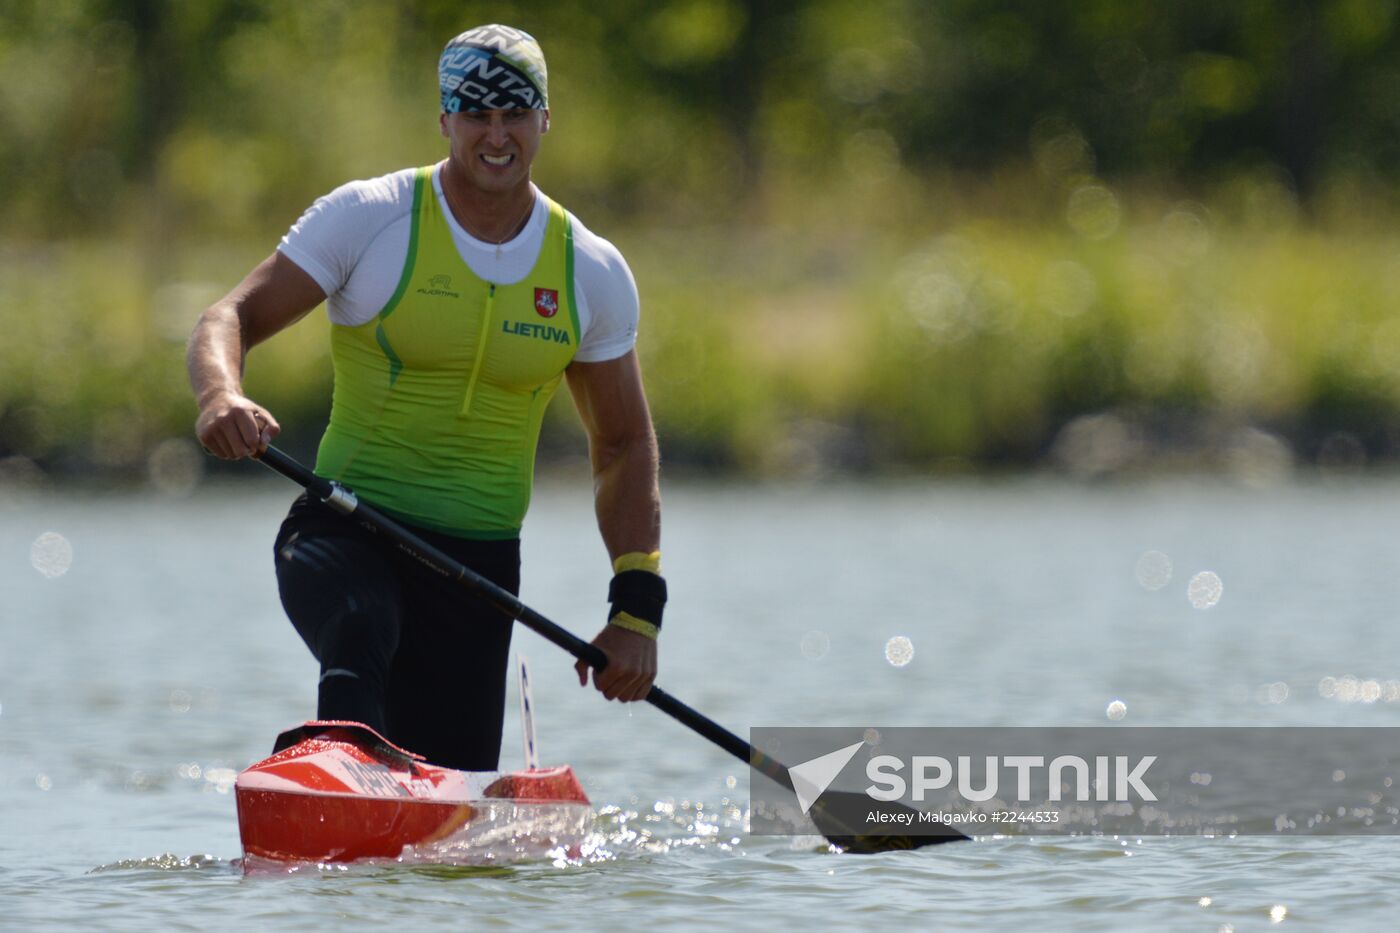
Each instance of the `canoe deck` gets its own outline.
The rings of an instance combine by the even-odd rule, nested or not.
[[[593,822],[592,806],[569,766],[510,772],[467,772],[434,766],[393,744],[363,724],[316,721],[282,733],[273,755],[240,772],[234,785],[245,864],[304,862],[347,862],[365,859],[398,859],[440,862],[486,862],[542,855],[561,848],[576,855]]]

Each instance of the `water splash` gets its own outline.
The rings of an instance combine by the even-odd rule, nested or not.
[[[208,854],[197,854],[182,858],[170,852],[151,857],[126,859],[99,866],[90,870],[89,874],[126,871],[151,871],[170,872],[193,871],[226,871],[235,870],[238,866],[237,861],[222,860]]]
[[[901,667],[908,665],[912,661],[914,654],[914,647],[911,640],[905,636],[901,635],[890,638],[885,645],[885,658],[892,666]]]
[[[683,850],[735,851],[743,847],[750,819],[747,807],[725,796],[717,804],[700,801],[664,799],[634,808],[608,804],[595,810],[575,805],[544,808],[503,804],[500,812],[472,822],[466,829],[441,841],[407,848],[397,859],[364,859],[353,863],[287,863],[252,856],[235,862],[245,874],[340,873],[366,869],[407,868],[417,872],[447,872],[447,876],[507,874],[528,868],[569,869]],[[821,850],[829,848],[823,840],[800,838],[794,842]],[[164,855],[156,860],[136,860],[130,864],[138,868],[174,857]]]
[[[1352,703],[1373,704],[1377,702],[1393,703],[1400,702],[1400,680],[1389,679],[1382,682],[1376,679],[1362,680],[1350,674],[1339,677],[1329,675],[1321,678],[1318,685],[1318,693],[1320,697],[1342,703]]]
[[[54,579],[67,573],[73,562],[73,549],[71,543],[60,533],[49,531],[38,536],[30,546],[30,561],[35,570],[49,579]]]
[[[606,806],[600,809],[591,834],[577,863],[581,864],[623,857],[633,854],[659,854],[684,849],[714,849],[727,852],[740,848],[750,825],[750,811],[738,802],[726,797],[715,804],[686,800],[658,800],[648,809],[629,809],[617,806]]]
[[[197,488],[203,477],[206,459],[194,443],[182,437],[165,439],[151,451],[147,459],[147,474],[152,487],[163,495],[176,498],[189,496]]]
[[[1157,550],[1150,550],[1143,553],[1135,564],[1134,575],[1139,585],[1145,590],[1152,591],[1160,590],[1170,582],[1173,571],[1173,566],[1169,555]]]
[[[1220,577],[1212,571],[1201,571],[1192,577],[1188,585],[1187,592],[1188,599],[1193,608],[1200,610],[1210,609],[1218,603],[1223,593],[1223,584]]]

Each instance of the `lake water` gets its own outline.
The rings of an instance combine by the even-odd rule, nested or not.
[[[568,658],[523,629],[515,643],[531,660],[543,760],[573,763],[600,813],[597,852],[579,863],[536,862],[499,870],[386,866],[243,876],[230,782],[234,771],[265,755],[276,732],[313,715],[316,666],[280,612],[271,571],[270,539],[294,490],[271,477],[264,482],[204,485],[193,498],[60,492],[7,496],[0,512],[0,926],[200,930],[268,925],[281,930],[415,926],[742,928],[853,926],[1199,930],[1392,928],[1400,841],[1392,838],[983,838],[971,844],[873,856],[834,855],[816,842],[745,836],[748,776],[739,763],[648,707],[620,707],[576,686]],[[1400,482],[1383,478],[1254,487],[1209,478],[1092,487],[1051,480],[778,486],[669,483],[665,488],[665,555],[671,590],[659,683],[740,734],[755,725],[1112,725],[1110,707],[1125,725],[1400,725]],[[524,601],[588,638],[602,620],[608,567],[594,528],[587,479],[554,479],[539,488],[525,534]],[[502,765],[521,762],[512,700]]]

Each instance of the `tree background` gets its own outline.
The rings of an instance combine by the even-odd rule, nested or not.
[[[536,168],[535,181],[627,254],[644,296],[643,359],[667,458],[673,465],[756,472],[959,470],[1054,463],[1088,475],[1185,463],[1269,476],[1303,463],[1353,467],[1400,453],[1400,243],[1394,235],[1400,162],[1400,30],[1393,0],[1146,2],[731,0],[493,3],[225,0],[9,0],[0,7],[0,312],[0,453],[8,477],[158,474],[188,461],[194,406],[183,383],[182,343],[197,314],[260,259],[310,201],[341,183],[440,159],[435,64],[443,43],[471,24],[506,21],[539,37],[550,65],[553,127]],[[247,387],[281,417],[292,449],[309,450],[326,415],[329,370],[324,325],[303,324],[252,356]],[[577,458],[578,432],[564,403],[552,413],[546,457]]]

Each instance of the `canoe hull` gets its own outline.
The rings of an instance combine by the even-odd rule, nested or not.
[[[240,834],[246,859],[256,862],[337,862],[414,857],[430,860],[485,861],[538,854],[560,848],[577,851],[592,824],[592,806],[568,766],[508,773],[466,772],[436,767],[397,747],[361,724],[312,722],[284,734],[281,750],[241,772],[235,783]]]

